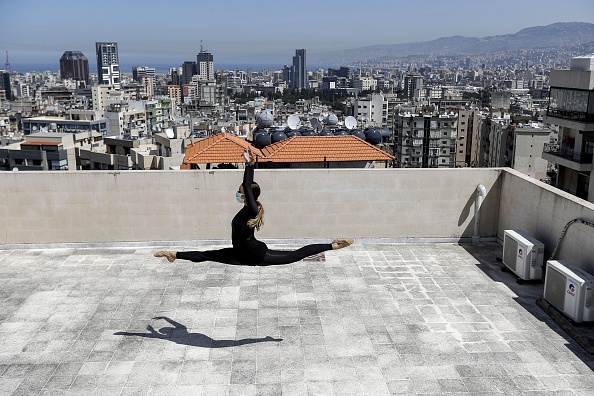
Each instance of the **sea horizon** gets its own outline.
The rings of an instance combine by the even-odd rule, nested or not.
[[[24,73],[35,72],[43,72],[47,71],[54,72],[59,72],[60,68],[58,61],[49,63],[47,62],[20,62],[11,63],[10,72]],[[236,63],[215,63],[215,70],[240,70],[247,71],[250,67],[253,71],[268,70],[282,70],[284,65],[276,63],[251,64],[238,62]],[[164,74],[168,73],[170,68],[178,68],[182,66],[172,62],[171,64],[165,63],[142,64],[140,63],[126,63],[120,64],[120,69],[123,74],[132,74],[132,67],[143,66],[154,67],[157,74]],[[97,73],[96,67],[89,61],[89,73]],[[306,69],[314,70],[320,67],[316,65],[309,65]]]

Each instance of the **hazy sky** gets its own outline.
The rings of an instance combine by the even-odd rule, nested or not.
[[[432,40],[440,37],[456,35],[480,37],[514,33],[526,27],[547,25],[556,22],[594,22],[594,0],[500,0],[496,1],[444,0],[405,1],[395,0],[354,1],[350,0],[294,0],[290,1],[200,0],[157,1],[151,0],[0,0],[0,49],[3,63],[5,51],[9,51],[11,64],[28,63],[56,63],[65,50],[81,50],[87,57],[91,65],[95,64],[95,41],[117,41],[119,49],[120,64],[156,64],[171,63],[173,67],[187,60],[195,60],[202,39],[206,50],[213,53],[215,64],[244,63],[263,64],[269,63],[290,64],[296,48],[305,48],[309,54],[380,44],[391,44]]]

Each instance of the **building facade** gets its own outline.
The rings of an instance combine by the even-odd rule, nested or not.
[[[291,88],[307,88],[307,81],[306,58],[306,49],[297,49],[293,58],[293,64],[291,70]]]
[[[200,51],[197,55],[196,72],[199,76],[200,80],[205,81],[211,81],[215,79],[214,72],[214,67],[213,56],[211,53],[207,52],[201,47]]]
[[[590,184],[591,173],[593,168],[594,140],[594,55],[584,57],[577,57],[572,59],[570,69],[552,69],[550,75],[550,94],[545,123],[559,126],[558,144],[547,143],[544,147],[543,158],[556,164],[558,168],[556,187],[594,203],[594,185]]]
[[[107,85],[112,86],[116,89],[121,88],[121,80],[119,64],[118,49],[117,43],[113,42],[96,42],[96,49],[97,69],[98,77],[98,83],[101,85]]]
[[[83,82],[85,85],[89,83],[89,67],[88,60],[81,51],[65,51],[60,60],[60,75],[63,80],[68,79]]]

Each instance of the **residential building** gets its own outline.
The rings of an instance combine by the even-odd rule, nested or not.
[[[552,69],[550,73],[550,98],[544,122],[559,127],[558,144],[546,144],[542,155],[544,159],[557,164],[558,170],[556,186],[561,189],[591,202],[594,202],[594,183],[590,185],[590,179],[593,166],[594,140],[594,55],[572,58],[570,69]]]
[[[427,168],[446,167],[444,168],[456,167],[456,147],[458,127],[458,116],[449,114],[437,115],[404,114],[395,117],[395,131],[397,131],[396,157],[398,164],[402,167],[418,167]]]
[[[120,89],[121,85],[121,80],[118,53],[118,45],[114,42],[96,42],[96,49],[97,69],[98,77],[98,83],[101,85],[108,85],[113,87],[116,89]]]
[[[17,169],[21,171],[28,171],[35,170],[39,171],[56,170],[74,170],[76,161],[75,156],[75,134],[71,133],[45,132],[37,132],[26,137],[26,140],[0,147],[0,169],[8,171]]]
[[[371,126],[376,127],[388,127],[388,101],[382,93],[373,93],[370,95],[362,98],[358,98],[354,101],[353,108],[353,115],[361,122],[363,127]]]
[[[478,139],[478,131],[480,118],[478,110],[458,110],[458,125],[456,148],[456,157],[455,159],[456,167],[465,167],[472,166],[472,157],[473,141]]]
[[[407,73],[404,77],[404,87],[403,87],[406,97],[410,99],[418,100],[424,97],[425,93],[423,89],[423,76],[419,74],[410,72],[412,73]]]

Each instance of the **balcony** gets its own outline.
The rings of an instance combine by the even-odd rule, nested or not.
[[[563,147],[560,147],[558,144],[544,143],[542,158],[549,161],[580,172],[590,172],[593,168],[592,162],[593,158],[592,154],[583,153]]]
[[[1,293],[0,331],[3,341],[0,356],[0,383],[5,394],[147,394],[166,391],[181,394],[280,394],[283,390],[324,394],[511,394],[591,394],[594,390],[594,359],[534,302],[542,293],[542,284],[516,284],[514,276],[500,271],[501,240],[505,229],[522,229],[545,243],[547,259],[552,253],[567,222],[575,218],[594,219],[594,205],[509,169],[350,169],[256,170],[268,221],[258,236],[273,248],[286,249],[339,236],[354,236],[358,242],[346,249],[326,252],[324,262],[304,261],[280,267],[236,267],[214,263],[166,262],[151,255],[165,246],[174,250],[209,249],[228,245],[230,220],[239,207],[233,197],[241,178],[241,170],[0,173],[3,229],[0,233]],[[594,233],[591,228],[577,224],[568,228],[556,255],[594,273]],[[485,186],[487,193],[478,219],[473,215],[477,184]]]

